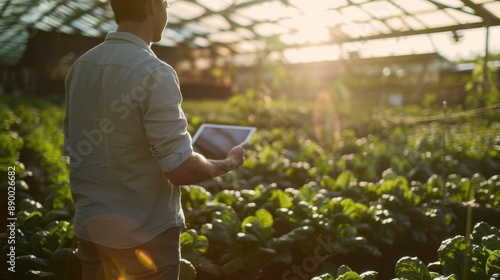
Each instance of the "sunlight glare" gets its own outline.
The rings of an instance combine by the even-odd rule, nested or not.
[[[329,9],[334,9],[340,7],[345,6],[348,4],[346,0],[330,1],[332,0],[317,0],[313,1],[309,0],[289,0],[290,4],[296,7],[301,11],[307,14],[307,13],[311,13],[328,10]]]
[[[134,252],[139,262],[146,268],[152,271],[157,271],[157,269],[156,265],[154,261],[148,252],[144,251],[145,250],[136,249]]]
[[[365,57],[374,57],[389,56],[410,54],[425,53],[433,52],[433,47],[431,42],[426,35],[420,35],[410,38],[406,37],[402,38],[394,38],[382,40],[374,40],[367,42],[361,47],[358,50],[360,56]]]
[[[256,22],[271,21],[282,18],[289,18],[294,17],[299,15],[299,11],[288,6],[287,6],[279,1],[272,1],[270,2],[264,2],[260,4],[242,8],[235,12],[236,16],[242,15]]]
[[[324,13],[325,14],[315,15],[302,16],[291,19],[284,20],[280,23],[282,24],[296,30],[296,32],[289,34],[284,34],[281,38],[284,43],[296,44],[313,43],[317,43],[326,41],[330,40],[330,33],[328,27],[333,25],[333,22],[331,20],[331,15]]]
[[[358,6],[349,6],[347,1],[313,0],[289,0],[291,6],[300,11],[299,15],[290,12],[290,7],[286,10],[291,13],[286,16],[281,12],[277,25],[284,26],[292,31],[283,33],[279,38],[284,45],[295,46],[284,51],[285,58],[290,62],[299,63],[314,62],[332,60],[348,57],[350,53],[355,53],[361,58],[430,53],[437,52],[450,59],[480,55],[484,49],[485,29],[478,29],[474,31],[464,30],[463,34],[469,34],[459,42],[453,42],[449,32],[395,38],[372,40],[364,40],[364,38],[381,34],[390,34],[392,30],[403,31],[423,29],[427,27],[437,27],[450,25],[454,23],[453,18],[458,18],[459,12],[451,10],[423,13],[424,9],[414,3],[424,3],[427,10],[432,6],[424,0],[414,0],[413,4],[407,1],[398,0],[390,1],[359,1]],[[279,33],[274,25],[260,25],[258,34],[267,33],[275,34]],[[459,22],[465,24],[477,22],[479,17],[472,15],[467,17],[461,16]],[[457,0],[441,0],[453,6],[460,6]],[[343,42],[346,36],[359,39],[359,41]],[[491,44],[495,42],[493,34],[490,39]],[[408,11],[416,12],[409,16]],[[261,13],[259,17],[268,17]]]
[[[376,18],[379,19],[384,19],[396,17],[400,17],[404,15],[404,12],[389,1],[372,1],[362,5],[363,10],[365,10],[370,14]]]
[[[358,21],[366,21],[370,20],[370,15],[366,12],[364,11],[360,8],[356,6],[349,6],[341,9],[341,13],[347,17],[353,22]]]
[[[339,46],[335,45],[329,45],[331,46],[326,46],[306,47],[298,49],[288,49],[284,51],[284,55],[287,60],[292,63],[299,63],[314,62],[334,60],[338,59],[340,55],[340,50]]]

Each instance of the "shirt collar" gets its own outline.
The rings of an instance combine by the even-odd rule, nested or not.
[[[156,56],[148,44],[142,39],[136,35],[133,34],[128,32],[109,32],[106,37],[105,40],[123,40],[131,42],[138,45],[149,52],[154,56]]]

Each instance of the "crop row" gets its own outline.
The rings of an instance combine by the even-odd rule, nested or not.
[[[387,125],[381,130],[347,128],[325,145],[316,141],[309,124],[309,114],[303,110],[296,116],[287,117],[279,110],[271,108],[265,111],[252,111],[253,117],[242,122],[230,113],[219,112],[220,122],[259,125],[259,131],[252,141],[243,167],[227,175],[198,185],[182,186],[182,200],[188,227],[182,234],[182,279],[210,279],[302,279],[326,273],[337,275],[338,268],[345,273],[344,263],[357,271],[377,270],[382,279],[392,276],[395,263],[404,255],[418,255],[425,263],[437,259],[436,252],[442,241],[464,231],[466,202],[474,206],[474,213],[488,212],[473,219],[497,223],[500,205],[500,127],[498,123],[479,120],[450,124]],[[65,275],[77,280],[78,264],[75,258],[72,222],[74,210],[68,180],[67,158],[62,154],[62,134],[60,128],[63,112],[63,106],[35,100],[10,99],[0,105],[0,169],[2,182],[7,182],[7,167],[16,166],[16,186],[16,252],[17,274],[2,273],[12,279],[58,279]],[[265,120],[271,116],[288,126],[286,130],[267,127]],[[190,116],[190,129],[194,130],[205,118],[201,116]],[[1,238],[4,259],[8,249],[6,232]],[[371,131],[365,135],[358,135],[359,131]]]

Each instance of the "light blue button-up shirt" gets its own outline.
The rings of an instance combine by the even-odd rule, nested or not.
[[[130,33],[113,32],[108,34],[104,42],[87,52],[76,61],[66,79],[66,113],[63,124],[66,150],[70,157],[70,184],[76,208],[74,234],[79,238],[113,248],[130,248],[147,242],[168,228],[175,226],[184,226],[185,221],[180,200],[180,188],[169,183],[164,174],[174,169],[192,155],[191,137],[187,131],[187,121],[181,108],[182,98],[177,75],[172,67],[159,59],[142,39]]]

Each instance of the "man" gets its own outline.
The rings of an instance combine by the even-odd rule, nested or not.
[[[151,43],[159,41],[168,20],[167,12],[168,4],[165,0],[110,0],[118,27],[117,32],[110,32],[103,43],[90,50],[76,61],[66,79],[66,113],[63,124],[66,150],[70,157],[70,183],[75,205],[74,233],[78,240],[78,257],[81,261],[84,279],[178,279],[180,263],[180,229],[185,222],[180,200],[180,185],[195,184],[226,173],[243,164],[245,150],[243,146],[233,147],[225,160],[208,160],[192,150],[191,137],[187,131],[187,121],[181,108],[182,98],[176,73],[169,65],[158,59],[150,48]]]

